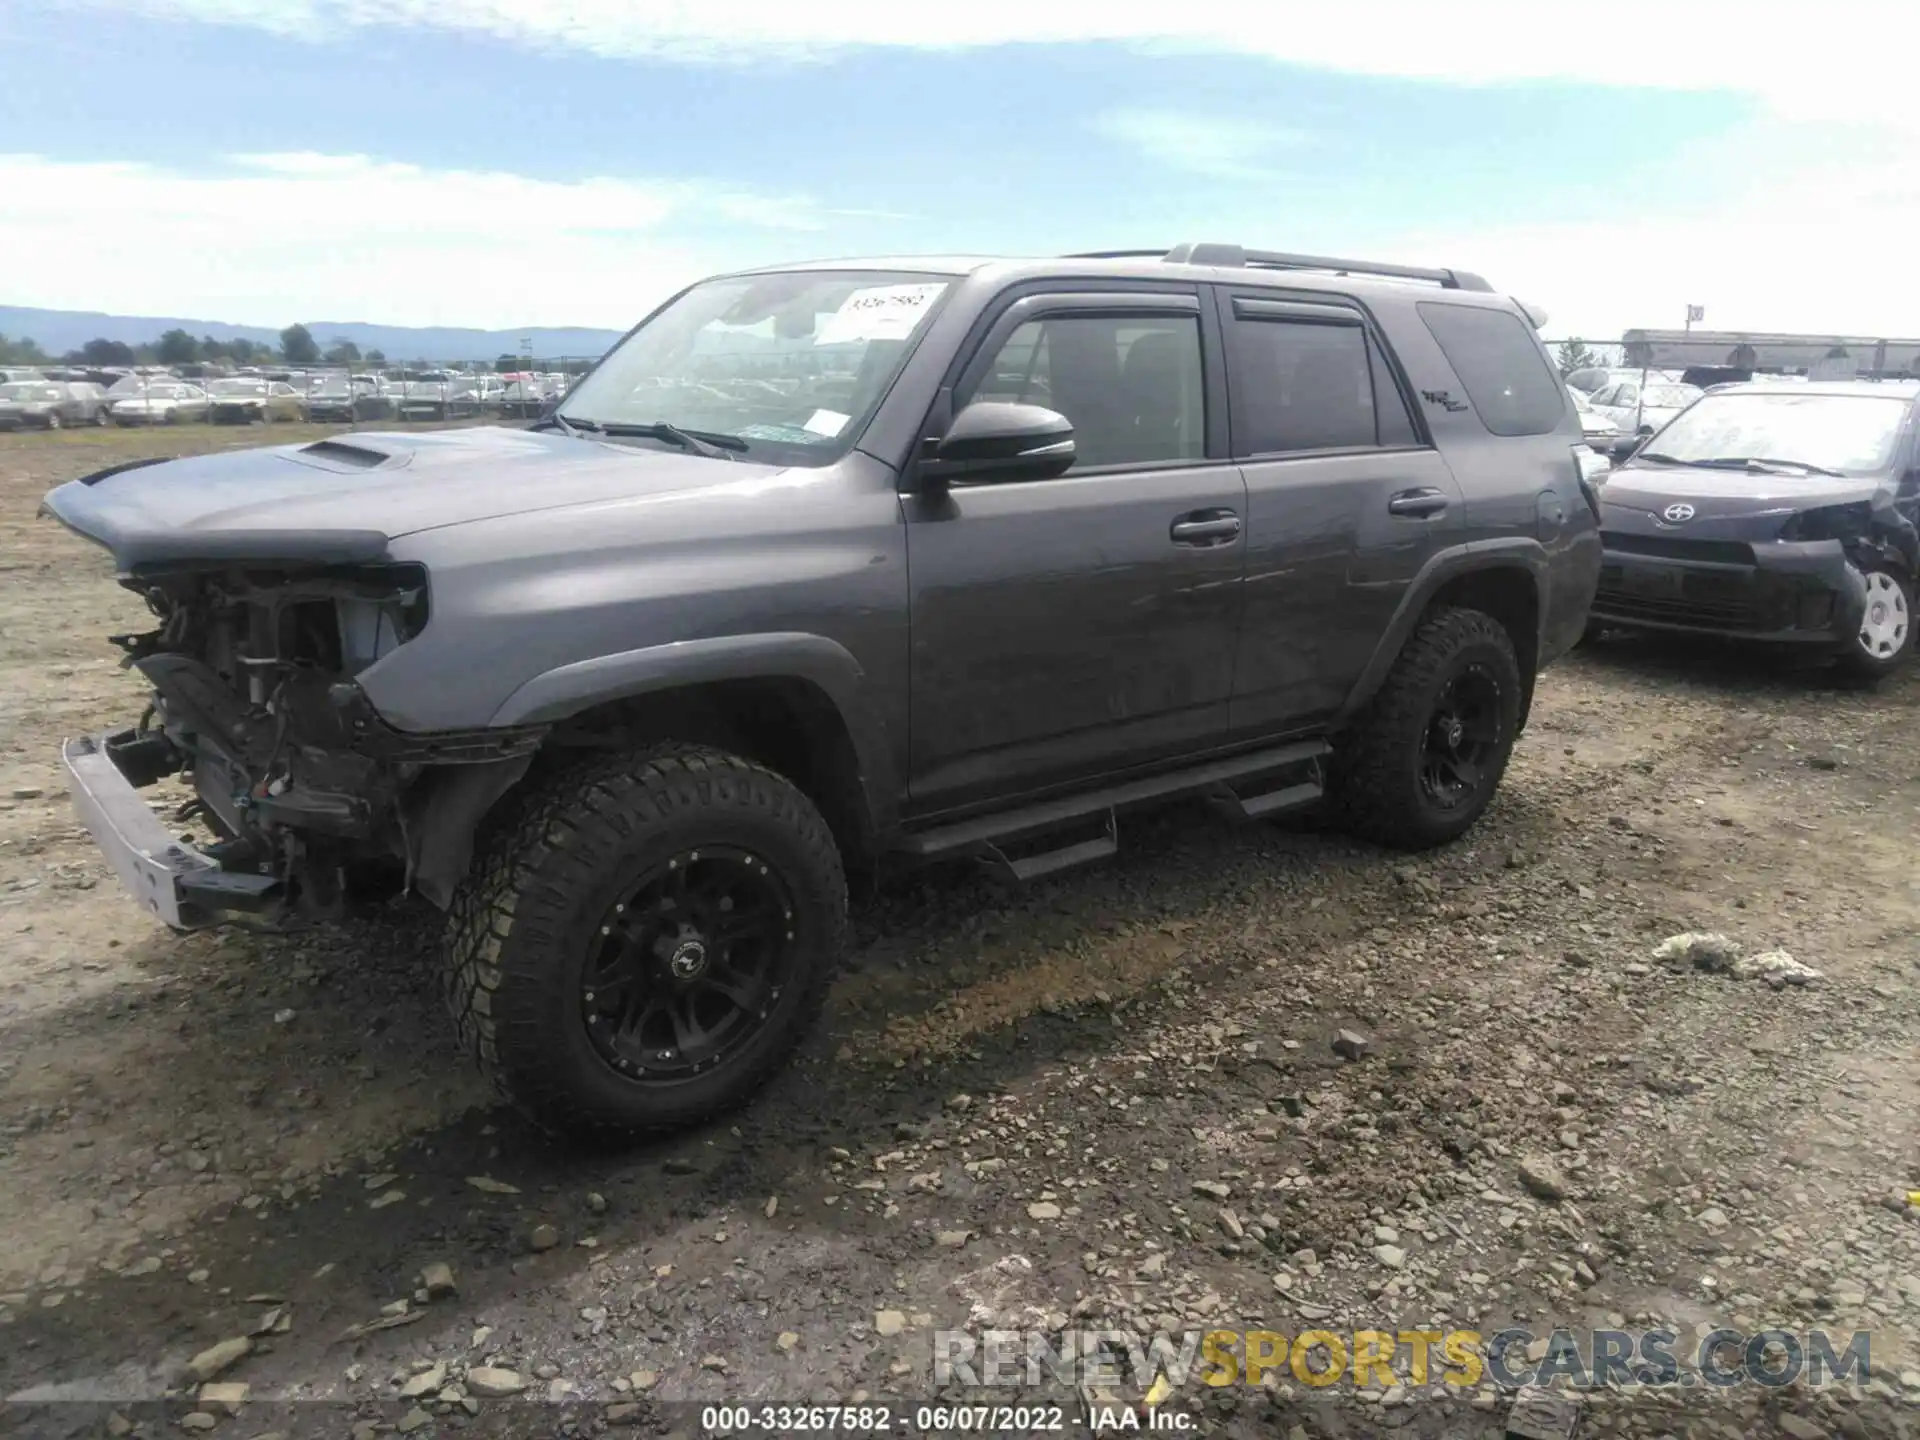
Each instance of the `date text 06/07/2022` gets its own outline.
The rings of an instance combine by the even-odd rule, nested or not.
[[[978,1434],[984,1435],[1064,1433],[1085,1428],[1098,1432],[1130,1430],[1182,1431],[1191,1417],[1171,1411],[1157,1413],[1122,1404],[1094,1408],[1084,1419],[1064,1405],[924,1404],[909,1408],[884,1405],[757,1405],[703,1406],[699,1420],[703,1431],[715,1435],[780,1435],[806,1433],[877,1436],[894,1435]]]

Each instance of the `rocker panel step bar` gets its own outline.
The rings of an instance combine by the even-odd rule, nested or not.
[[[1319,764],[1331,749],[1324,740],[1312,740],[1254,751],[1180,770],[1167,772],[934,828],[906,836],[900,844],[905,852],[927,859],[969,854],[986,855],[984,845],[1000,846],[1010,840],[1139,803],[1191,793],[1214,794],[1224,789],[1246,815],[1278,813],[1280,797],[1311,789],[1306,801],[1316,798],[1320,789]],[[1260,810],[1248,808],[1269,798],[1265,794],[1241,801],[1232,784],[1306,765],[1312,765],[1313,780],[1269,792],[1276,802]],[[1037,863],[1045,852],[1028,858]]]

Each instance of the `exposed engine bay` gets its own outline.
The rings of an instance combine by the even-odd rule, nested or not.
[[[201,850],[225,879],[203,876],[198,884],[219,886],[218,908],[257,910],[272,922],[325,919],[339,913],[357,876],[399,869],[398,880],[445,904],[442,872],[457,858],[437,852],[466,795],[479,802],[476,816],[523,773],[545,727],[415,735],[394,730],[376,714],[353,677],[419,632],[429,616],[427,576],[417,565],[376,565],[294,570],[197,570],[123,577],[122,583],[142,594],[160,624],[146,633],[111,637],[154,688],[151,705],[136,729],[106,738],[104,747],[117,768],[137,787],[180,773],[195,792],[174,821],[201,820],[219,839]]]

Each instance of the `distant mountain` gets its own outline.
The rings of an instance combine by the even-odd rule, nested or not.
[[[358,322],[304,321],[322,350],[338,340],[352,341],[363,352],[379,348],[390,360],[479,361],[521,351],[523,339],[530,340],[535,358],[598,357],[620,338],[621,331],[573,327],[530,327],[508,331],[449,327],[405,327]],[[209,336],[221,341],[243,339],[278,346],[279,332],[274,328],[183,318],[121,316],[97,313],[0,306],[0,334],[12,339],[33,339],[49,355],[60,356],[98,337],[134,345],[155,341],[164,331],[178,328],[198,338]]]

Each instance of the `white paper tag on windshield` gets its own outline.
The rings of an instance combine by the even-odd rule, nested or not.
[[[827,409],[817,409],[804,423],[802,428],[810,432],[826,437],[837,436],[851,417],[843,413]]]
[[[936,296],[946,288],[943,282],[865,288],[854,291],[815,334],[815,345],[837,344],[861,341],[905,339]]]

